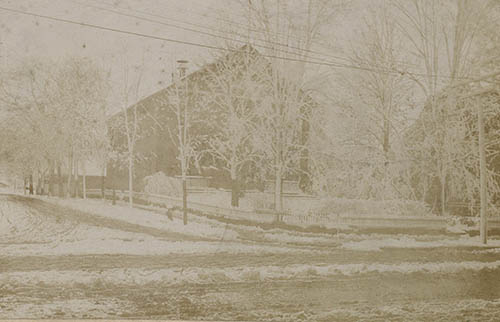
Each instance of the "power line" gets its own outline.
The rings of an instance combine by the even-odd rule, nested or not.
[[[78,4],[101,10],[124,16],[142,20],[163,25],[174,28],[196,33],[213,37],[236,42],[244,44],[247,44],[247,41],[242,40],[220,35],[215,34],[191,28],[180,26],[173,24],[138,16],[136,15],[129,14],[114,10],[87,4],[83,4],[77,2]],[[253,44],[254,46],[262,48],[267,49],[278,51],[282,53],[295,55],[300,57],[300,53],[279,49],[273,47],[257,44]],[[317,59],[323,59],[323,57],[311,57]],[[297,48],[297,49],[305,51],[309,51],[309,50]],[[287,46],[282,44],[277,44],[281,46]],[[326,56],[328,55],[322,54]]]
[[[77,3],[84,6],[88,6],[94,8],[147,21],[161,24],[173,27],[174,28],[186,30],[197,33],[200,33],[228,40],[246,44],[248,42],[240,39],[230,38],[226,36],[216,35],[193,29],[152,20],[145,18],[126,14],[113,10],[95,6],[79,3],[75,1]],[[197,24],[186,21],[159,15],[144,11],[109,4],[105,2],[110,7],[115,7],[120,9],[143,14],[154,17],[170,20],[220,33],[227,34],[229,32]],[[350,64],[353,64],[350,59],[309,49],[302,48],[269,40],[254,37],[253,39],[259,41],[270,44],[298,50],[336,59],[345,61]],[[259,47],[273,50],[278,52],[280,50],[273,47],[263,46],[255,43],[252,43],[255,47]],[[234,31],[228,31],[232,34],[241,38],[247,38],[247,36]],[[300,57],[303,54],[281,50],[281,52],[293,54]],[[398,65],[414,65],[407,62],[398,61]],[[323,57],[310,57],[314,59],[326,59]],[[281,35],[279,32],[269,32],[271,34]],[[269,31],[255,30],[264,33],[268,33]],[[294,36],[297,40],[302,40],[299,36]],[[91,0],[94,2],[99,3],[99,0]],[[302,57],[302,59],[306,59],[306,57]],[[204,15],[198,14],[198,15],[202,16]]]
[[[67,19],[54,17],[10,8],[0,7],[0,10],[8,11],[19,14],[31,16],[66,23],[97,29],[136,36],[140,37],[153,39],[199,47],[210,49],[226,51],[236,52],[239,50],[235,49],[225,48],[216,46],[180,40],[158,36],[150,35],[142,33],[115,28],[102,26],[88,23],[75,21]],[[348,67],[350,66],[333,63],[299,59],[272,55],[262,54],[263,57],[299,62],[335,67]],[[358,69],[363,69],[360,67],[355,67]]]
[[[93,5],[80,3],[75,1],[77,3],[81,5],[129,17],[160,24],[174,28],[192,32],[201,34],[230,41],[247,44],[247,41],[226,36],[211,33],[204,31],[186,27],[180,26],[174,24],[129,14],[114,10]],[[306,52],[322,56],[329,57],[350,62],[350,60],[346,58],[324,53],[309,49],[302,48],[277,42],[259,38],[255,38],[255,40],[265,43],[298,50],[304,52]],[[126,8],[118,6],[113,6],[120,9],[140,13],[146,15],[163,19],[175,21],[186,24],[195,26],[209,30],[222,33],[223,31],[205,26],[163,16],[139,10]],[[275,48],[255,43],[253,44],[254,46],[273,50],[279,50]],[[301,53],[282,50],[281,52],[299,56],[303,55]],[[244,38],[247,37],[236,32],[230,32],[239,37]],[[324,57],[311,57],[315,59],[324,59]]]
[[[104,1],[109,7],[119,8],[123,10],[140,13],[154,17],[175,21],[185,24],[213,31],[225,34],[229,33],[242,38],[247,38],[247,36],[232,30],[222,30],[207,26],[160,15],[153,13],[125,7],[114,4],[107,3]],[[205,13],[203,14],[195,11],[177,7],[178,6],[172,7],[166,6],[169,8],[174,8],[185,13],[191,13],[204,18],[213,17],[214,20],[218,20],[230,24],[235,25],[248,30],[259,33],[281,35],[302,41],[303,39],[298,36],[286,34],[281,32],[272,32],[256,29],[248,28],[248,26],[238,22],[231,20],[208,15]],[[255,37],[254,40],[260,41],[271,44],[317,54],[317,55],[329,57],[345,61],[349,63],[352,61],[347,58],[331,54],[321,52],[309,49],[306,49],[282,43]],[[324,48],[333,49],[333,46],[327,46],[322,42],[312,41],[313,44],[316,44]],[[95,6],[79,3],[81,5],[93,7]],[[241,40],[233,39],[229,39],[233,41],[242,42]],[[99,0],[91,0],[96,3],[101,3]],[[265,48],[269,48],[258,45],[254,43],[253,45],[257,47],[259,46]],[[247,18],[242,15],[238,14],[239,17]],[[297,53],[292,53],[298,56],[301,55]],[[314,57],[316,59],[324,59],[322,58]],[[199,31],[193,30],[194,33]],[[111,9],[103,9],[108,11]],[[139,19],[143,17],[135,17]],[[219,38],[219,35],[215,36]]]
[[[172,8],[185,13],[191,13],[204,18],[210,18],[224,22],[231,23],[231,24],[244,25],[233,21],[214,15],[207,14],[208,10],[211,7],[203,6],[203,13],[196,11],[191,9],[193,8],[187,9],[184,7],[174,6],[173,7],[171,2],[162,2],[162,4],[167,4],[166,7],[171,9]],[[245,19],[247,18],[242,14],[234,12],[231,13],[235,16],[238,16]]]
[[[207,18],[212,17],[213,20],[217,20],[222,22],[225,23],[240,27],[246,30],[249,30],[253,32],[262,33],[267,33],[267,31],[259,30],[261,29],[256,29],[248,28],[248,25],[231,20],[226,18],[218,17],[214,15],[210,15],[206,13],[202,13],[187,9],[178,7],[167,6],[167,7],[172,8],[174,8],[185,13],[192,13],[200,17]],[[296,36],[292,35],[290,35],[280,32],[276,32],[277,35],[285,36],[289,36],[298,39],[301,39]],[[248,18],[241,14],[235,14],[243,18],[247,19]],[[231,13],[234,14],[234,12]]]
[[[3,7],[0,6],[0,10],[6,11],[23,15],[31,16],[50,20],[60,22],[87,27],[95,29],[103,30],[146,38],[181,44],[186,45],[216,50],[234,52],[239,52],[239,50],[203,44],[199,43],[180,40],[158,36],[150,35],[142,33],[115,28],[102,26],[93,24],[49,16],[26,11]],[[329,62],[323,62],[311,60],[306,60],[295,58],[264,54],[260,54],[262,57],[310,64],[324,66],[339,68],[344,68],[361,70],[389,74],[398,74],[402,75],[407,74],[417,76],[428,77],[428,74],[409,72],[403,72],[395,70],[386,70],[376,69],[352,65],[346,65]],[[435,77],[452,78],[449,76],[435,75]],[[462,79],[471,79],[463,77]]]

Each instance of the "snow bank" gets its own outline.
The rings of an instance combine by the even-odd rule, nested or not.
[[[96,238],[89,239],[68,241],[60,240],[47,243],[20,243],[0,245],[0,252],[1,256],[40,256],[63,255],[96,255],[113,254],[136,255],[160,255],[183,254],[213,254],[217,253],[238,254],[260,254],[293,253],[310,252],[312,250],[301,250],[277,246],[267,245],[250,245],[233,242],[210,242],[202,241],[198,242],[188,241],[169,241],[152,238],[148,236],[142,236],[138,234],[135,238],[131,236],[123,238],[107,238],[103,236]]]
[[[3,311],[0,311],[0,318],[13,319],[37,318],[42,319],[56,314],[58,318],[72,318],[76,315],[88,318],[105,318],[111,315],[119,315],[124,307],[130,307],[133,303],[113,298],[108,299],[104,301],[84,299],[54,300],[47,303],[20,303],[18,296],[7,296],[2,298],[3,305]]]
[[[425,321],[429,320],[450,321],[497,321],[500,313],[500,298],[491,300],[479,299],[471,299],[447,301],[445,302],[437,300],[429,301],[414,301],[410,303],[394,303],[377,307],[365,306],[354,306],[342,308],[337,308],[315,316],[318,321],[342,320],[371,321],[384,321],[388,320],[393,321]]]
[[[479,250],[475,250],[471,252],[474,254],[500,254],[500,248],[490,248],[489,249]]]
[[[159,284],[178,284],[193,283],[197,284],[231,282],[253,282],[294,279],[303,280],[340,276],[355,276],[371,273],[391,273],[408,274],[415,273],[438,274],[451,274],[466,271],[479,271],[485,269],[500,269],[500,261],[490,262],[469,261],[467,262],[416,263],[407,262],[396,264],[337,264],[318,266],[320,265],[303,265],[248,267],[206,268],[192,267],[188,268],[150,269],[110,269],[97,272],[85,271],[42,271],[12,272],[0,274],[0,283],[4,289],[8,289],[15,284],[24,284],[49,283],[53,285],[72,285],[76,283],[83,283],[88,285],[97,284],[129,285],[134,284],[142,285],[150,283]]]
[[[428,207],[425,203],[416,201],[399,199],[389,200],[384,201],[380,200],[353,199],[343,198],[322,198],[324,199],[310,200],[308,202],[300,201],[293,208],[291,212],[301,214],[306,213],[311,216],[325,216],[338,215],[349,216],[380,217],[433,217]]]
[[[476,217],[461,217],[453,216],[448,218],[448,222],[446,228],[447,231],[453,233],[457,233],[462,234],[474,230],[478,231],[479,230],[480,218]]]
[[[386,238],[378,239],[368,238],[363,240],[344,242],[341,247],[345,249],[365,251],[379,251],[383,248],[426,248],[449,247],[500,247],[500,240],[496,239],[489,241],[487,245],[483,245],[480,240],[479,236],[474,237],[462,236],[460,238],[450,239],[444,239],[428,241],[422,240],[418,240],[413,237],[406,236],[402,236],[398,238]]]
[[[333,245],[337,246],[339,241],[333,236],[327,236],[308,234],[293,234],[282,232],[277,231],[273,232],[268,232],[263,234],[263,238],[266,240],[284,243],[292,243],[314,245],[318,245],[322,244]]]

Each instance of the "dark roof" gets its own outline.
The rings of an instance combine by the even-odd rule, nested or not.
[[[237,49],[231,50],[228,54],[218,59],[211,63],[206,64],[199,68],[198,70],[194,71],[179,79],[179,81],[193,81],[206,75],[209,71],[213,71],[217,69],[217,64],[220,64],[222,62],[227,61],[236,57],[236,62],[239,55],[243,59],[246,57],[250,57],[251,59],[256,60],[260,58],[264,58],[257,50],[250,45],[245,45]],[[143,98],[128,108],[129,109],[135,105],[139,105],[148,106],[150,101],[154,101],[159,98],[167,94],[176,84],[172,81],[168,86],[154,93]],[[121,113],[121,110],[110,117],[111,120]]]
[[[204,65],[197,70],[190,73],[179,80],[182,81],[189,81],[189,84],[194,84],[197,79],[201,80],[205,76],[211,71],[216,73],[217,69],[217,65],[221,63],[225,63],[232,60],[236,65],[239,60],[248,59],[249,56],[251,60],[250,64],[262,63],[263,68],[269,68],[269,73],[271,70],[271,62],[250,45],[245,45],[237,49],[232,50],[226,55],[210,63]],[[169,92],[173,90],[175,84],[173,81],[170,85],[140,100],[136,103],[131,105],[128,109],[129,110],[134,106],[142,106],[141,110],[145,110],[148,112],[155,113],[151,109],[157,106]],[[317,103],[309,94],[305,94],[301,89],[300,91],[304,96],[307,101],[311,102],[310,106],[314,107]],[[116,119],[120,115],[121,111],[111,116],[110,120]]]

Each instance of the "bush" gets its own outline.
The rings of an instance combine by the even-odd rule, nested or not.
[[[273,210],[275,209],[274,200],[274,196],[271,194],[260,192],[256,192],[252,193],[246,193],[246,198],[248,199],[251,206],[254,210]]]
[[[426,204],[422,202],[407,200],[388,200],[384,201],[374,200],[346,199],[336,198],[334,199],[324,199],[320,201],[318,205],[310,207],[308,211],[307,210],[308,215],[317,216],[339,215],[362,216],[384,217],[389,216],[425,216],[431,214],[430,210]]]
[[[162,172],[158,172],[154,174],[144,178],[145,185],[144,190],[145,193],[154,194],[165,195],[174,197],[178,197],[182,196],[182,186],[181,181],[177,179],[166,175]]]

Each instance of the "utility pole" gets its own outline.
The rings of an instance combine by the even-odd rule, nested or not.
[[[0,70],[4,67],[4,63],[5,53],[3,46],[4,42],[0,39]]]
[[[177,60],[179,73],[179,81],[184,81],[185,89],[183,94],[184,98],[184,111],[179,110],[177,118],[182,118],[181,114],[183,111],[183,121],[179,125],[182,123],[182,129],[179,129],[179,143],[181,147],[181,165],[182,187],[183,209],[183,224],[187,225],[188,221],[187,206],[187,166],[188,168],[186,152],[187,131],[188,121],[187,123],[188,114],[187,110],[188,106],[188,81],[186,77],[185,79],[187,67],[188,60]]]
[[[487,186],[486,149],[484,127],[484,123],[483,104],[481,103],[480,96],[487,93],[493,89],[490,88],[483,88],[461,98],[464,99],[475,97],[476,98],[471,101],[477,103],[478,125],[478,139],[480,163],[480,239],[483,244],[487,244],[487,205],[488,201]],[[500,71],[495,71],[494,73],[486,75],[476,79],[466,81],[452,86],[452,88],[473,83],[479,83],[487,79],[493,79],[499,75]]]
[[[477,99],[478,117],[479,139],[480,168],[480,239],[483,244],[487,244],[487,193],[486,170],[486,157],[485,152],[484,123],[483,108],[481,103],[479,99]]]

